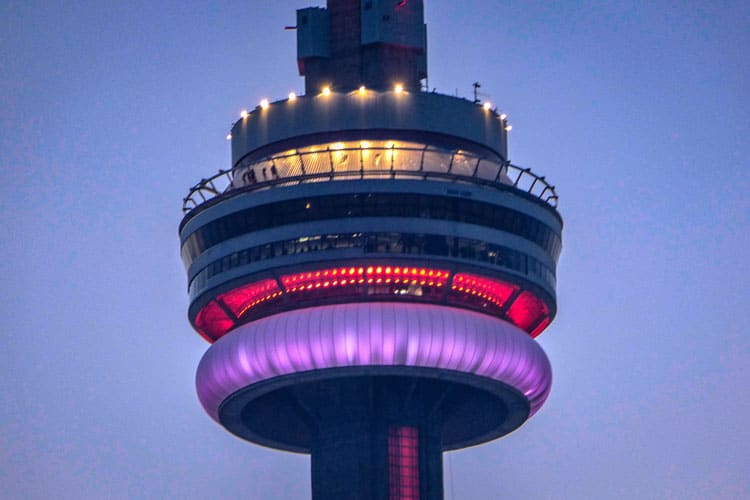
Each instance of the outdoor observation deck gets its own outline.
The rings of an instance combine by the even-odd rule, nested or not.
[[[365,179],[416,179],[475,184],[494,189],[513,192],[540,200],[553,208],[557,207],[558,197],[554,186],[548,183],[545,177],[536,175],[529,169],[462,150],[446,150],[427,145],[389,141],[358,141],[354,143],[340,142],[287,151],[256,160],[228,170],[222,170],[192,186],[183,201],[183,213],[187,215],[207,203],[213,203],[240,193],[297,185],[302,183]]]

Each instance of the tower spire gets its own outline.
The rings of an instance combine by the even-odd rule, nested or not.
[[[298,65],[300,75],[305,77],[306,94],[314,93],[327,86],[342,92],[354,90],[363,85],[376,90],[391,89],[398,83],[408,90],[417,90],[421,88],[421,81],[427,77],[426,50],[426,28],[424,22],[423,0],[396,1],[392,0],[328,0],[326,8],[306,8],[297,11],[297,31]]]

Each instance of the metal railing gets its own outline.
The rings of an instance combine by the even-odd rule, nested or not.
[[[313,151],[290,152],[273,156],[247,164],[241,164],[229,170],[220,170],[211,177],[203,179],[191,188],[183,201],[183,212],[187,214],[207,202],[234,192],[247,192],[312,182],[359,179],[432,179],[453,182],[465,182],[495,187],[499,189],[517,189],[537,198],[556,208],[558,199],[554,186],[549,184],[543,176],[537,176],[528,168],[523,168],[507,162],[503,163],[460,150],[443,150],[426,146],[421,148],[407,147],[386,147],[326,148]]]

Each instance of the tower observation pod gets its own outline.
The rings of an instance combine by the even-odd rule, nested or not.
[[[310,454],[313,499],[409,500],[443,499],[442,453],[490,441],[514,431],[541,408],[551,388],[551,367],[535,339],[556,315],[555,270],[561,247],[562,223],[554,187],[543,178],[507,160],[508,118],[488,104],[422,90],[427,75],[425,30],[422,0],[328,0],[326,8],[307,8],[297,11],[298,69],[305,78],[305,92],[245,110],[230,131],[232,166],[196,184],[184,200],[184,217],[180,225],[181,254],[188,274],[189,321],[211,345],[198,366],[196,382],[200,401],[210,417],[236,436],[265,447]]]

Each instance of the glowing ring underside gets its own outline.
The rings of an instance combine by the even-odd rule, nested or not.
[[[399,366],[433,368],[486,377],[510,386],[525,396],[529,403],[530,415],[538,411],[548,396],[551,385],[551,366],[542,348],[523,331],[507,322],[482,314],[455,308],[425,304],[383,303],[352,303],[296,310],[268,317],[240,326],[213,344],[201,359],[196,376],[198,396],[207,413],[218,422],[220,405],[235,392],[261,382],[290,374],[345,367]]]

